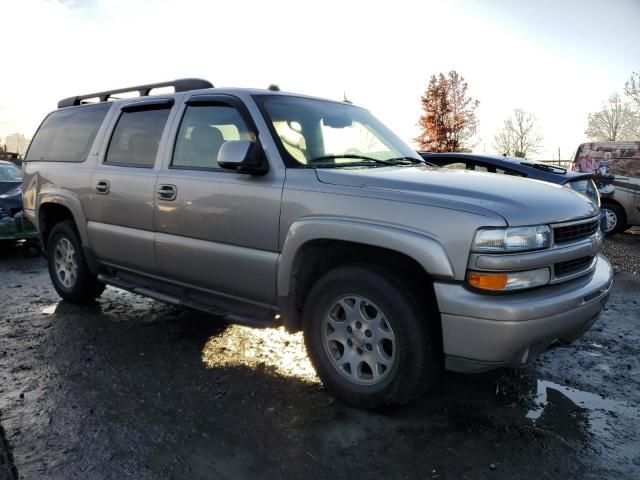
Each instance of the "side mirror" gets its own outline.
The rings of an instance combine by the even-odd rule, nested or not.
[[[268,165],[261,149],[255,141],[245,140],[234,140],[224,142],[218,153],[217,161],[220,167],[227,169],[234,170],[241,173],[245,173],[253,175],[262,175],[268,173]]]

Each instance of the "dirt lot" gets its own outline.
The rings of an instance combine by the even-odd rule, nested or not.
[[[577,344],[549,349],[533,367],[516,371],[500,371],[472,376],[444,374],[441,385],[405,408],[382,414],[357,411],[333,401],[318,382],[304,354],[300,336],[273,329],[255,330],[222,324],[218,319],[181,310],[110,288],[96,305],[82,308],[59,302],[50,284],[43,259],[20,258],[14,250],[0,254],[0,425],[0,479],[68,479],[119,478],[152,479],[339,478],[540,479],[640,479],[640,234],[631,233],[607,241],[606,250],[616,264],[616,282],[606,312]]]

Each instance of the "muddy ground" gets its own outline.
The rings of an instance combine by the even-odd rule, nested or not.
[[[534,366],[516,371],[504,370],[472,376],[445,373],[439,386],[406,407],[388,413],[371,413],[355,410],[333,401],[320,385],[304,354],[300,335],[289,335],[278,329],[259,330],[226,325],[216,318],[182,310],[110,288],[95,306],[79,307],[60,302],[50,284],[43,259],[22,257],[14,250],[0,255],[0,480],[15,479],[191,479],[406,478],[473,479],[640,479],[640,309],[640,235],[631,233],[607,241],[606,249],[616,263],[615,287],[604,315],[580,341],[570,346],[557,346],[546,352]]]

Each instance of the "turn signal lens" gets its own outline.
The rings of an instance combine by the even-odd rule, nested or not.
[[[510,291],[531,288],[547,284],[550,280],[550,271],[547,267],[539,269],[520,272],[500,273],[487,273],[469,272],[467,276],[468,283],[472,286],[481,289],[495,291]]]
[[[470,273],[468,276],[468,280],[469,284],[477,288],[489,290],[504,290],[508,279],[507,275],[503,274],[488,274]]]

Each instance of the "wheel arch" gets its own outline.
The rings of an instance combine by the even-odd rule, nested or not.
[[[82,243],[84,247],[89,244],[84,213],[78,198],[63,190],[52,190],[41,193],[36,212],[36,222],[43,244],[46,248],[47,240],[52,228],[60,221],[69,220],[73,221]]]
[[[358,222],[339,220],[323,220],[319,222],[303,221],[294,226],[287,236],[278,267],[278,303],[285,327],[291,332],[301,329],[301,315],[306,296],[317,279],[330,270],[342,265],[358,263],[371,265],[382,269],[394,276],[409,287],[418,301],[431,314],[439,319],[433,283],[433,277],[455,278],[453,268],[443,247],[436,239],[408,231],[386,226],[362,224]],[[435,320],[436,327],[440,329],[440,322]]]

